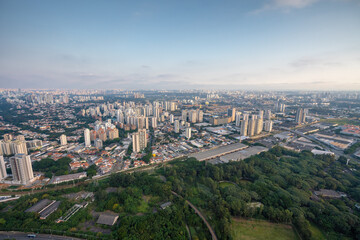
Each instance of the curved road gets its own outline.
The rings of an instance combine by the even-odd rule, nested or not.
[[[212,236],[212,238],[213,240],[217,240],[217,237],[214,230],[213,230],[211,226],[200,211],[190,202],[187,200],[185,200],[188,205],[196,212],[204,222],[208,228]],[[175,192],[171,191],[173,195],[174,195],[182,199],[183,199],[183,197],[179,195]]]

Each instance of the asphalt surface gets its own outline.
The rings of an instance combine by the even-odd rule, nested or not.
[[[69,237],[52,235],[42,234],[34,234],[37,236],[34,238],[28,238],[28,234],[30,233],[12,232],[0,232],[0,239],[14,239],[18,240],[33,239],[42,239],[47,240],[45,239],[60,240],[81,240],[78,238]]]

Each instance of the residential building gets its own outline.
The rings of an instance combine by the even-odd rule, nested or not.
[[[84,135],[85,147],[89,147],[91,146],[90,131],[89,129],[85,129],[84,131]]]
[[[13,178],[13,180],[21,183],[22,184],[27,184],[33,180],[34,179],[33,168],[32,170],[31,160],[30,156],[25,154],[16,154],[15,157],[10,158],[11,167]]]
[[[0,156],[0,181],[6,178],[7,176],[6,168],[4,160],[4,157],[2,156]]]
[[[62,146],[67,145],[67,139],[66,135],[62,134],[60,137],[60,143]]]

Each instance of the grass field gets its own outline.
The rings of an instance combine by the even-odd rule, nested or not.
[[[311,239],[314,240],[325,240],[326,238],[325,236],[318,227],[313,224],[310,225],[310,230],[312,235]]]
[[[219,183],[220,187],[224,188],[230,186],[234,186],[234,184],[229,182],[223,182]]]
[[[351,119],[322,119],[321,121],[323,122],[336,123],[340,125],[344,125],[348,124],[353,125],[360,125],[360,121],[359,120]]]
[[[281,240],[298,240],[300,239],[293,229],[290,225],[272,223],[268,221],[260,220],[250,220],[233,218],[233,220],[231,228],[233,239],[238,240],[274,240],[272,239]]]

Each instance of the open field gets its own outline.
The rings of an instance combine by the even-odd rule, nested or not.
[[[322,119],[321,121],[323,122],[336,123],[340,125],[344,125],[348,124],[353,125],[360,125],[360,121],[355,119]]]
[[[220,185],[220,187],[224,188],[230,186],[234,186],[234,184],[230,182],[222,182],[218,185]]]
[[[312,235],[311,239],[314,240],[325,240],[326,238],[322,232],[316,225],[312,224],[310,226],[310,230]]]
[[[250,220],[235,218],[233,218],[232,226],[231,227],[232,235],[235,240],[270,240],[274,239],[281,240],[296,240],[300,239],[293,229],[290,225],[273,223],[269,222],[270,221],[252,219]]]

